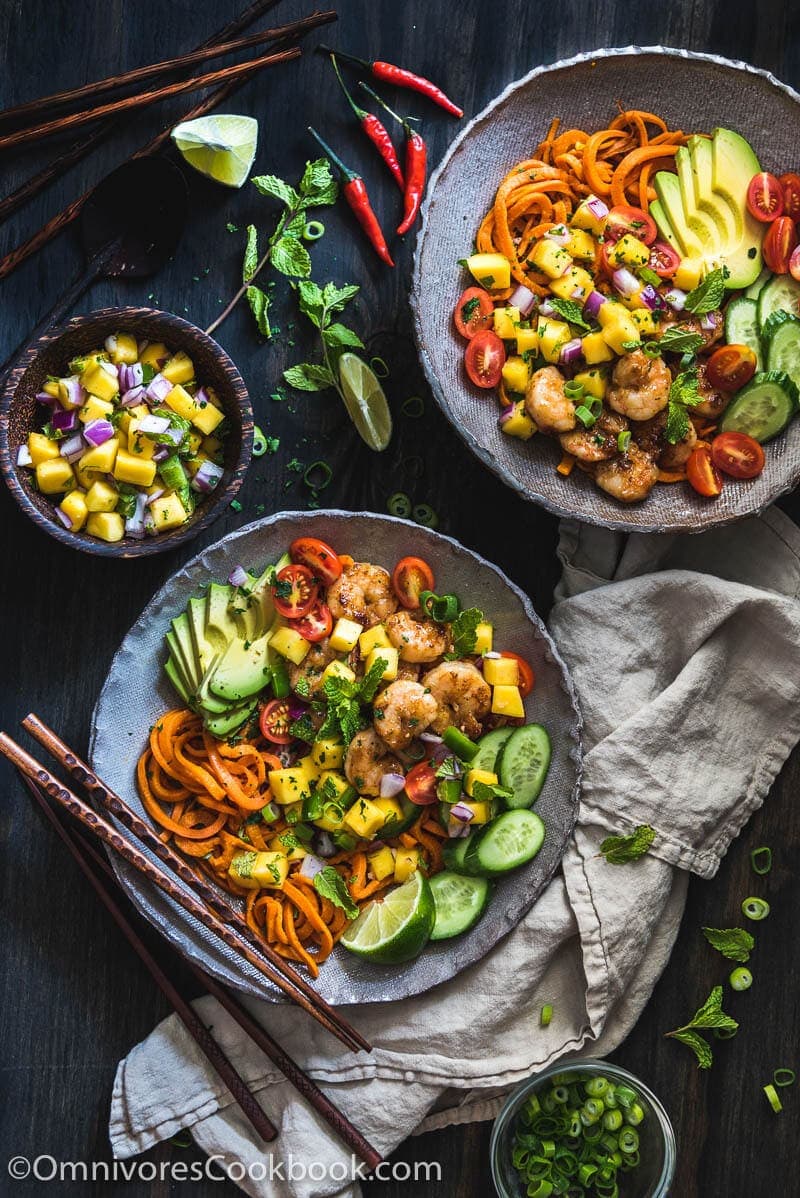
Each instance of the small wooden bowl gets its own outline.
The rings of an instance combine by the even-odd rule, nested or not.
[[[190,540],[219,516],[237,494],[251,458],[253,438],[253,414],[246,387],[233,362],[217,342],[189,322],[173,314],[145,307],[106,308],[70,320],[66,325],[50,330],[25,350],[10,374],[0,404],[0,468],[15,500],[37,526],[60,541],[82,551],[108,557],[139,557],[172,549]],[[197,379],[216,390],[227,418],[228,433],[225,442],[224,473],[216,488],[200,502],[189,522],[167,533],[139,541],[130,538],[111,544],[80,532],[71,532],[59,523],[53,499],[36,491],[31,485],[29,469],[16,467],[17,453],[31,431],[36,431],[42,420],[41,405],[34,399],[49,375],[63,375],[68,359],[102,345],[107,336],[120,331],[130,332],[139,339],[163,341],[171,351],[184,350],[197,366]]]

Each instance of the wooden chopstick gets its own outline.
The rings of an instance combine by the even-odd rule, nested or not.
[[[180,94],[223,83],[262,68],[279,64],[300,57],[301,49],[296,46],[283,51],[271,53],[244,63],[236,64],[185,80],[172,83],[156,89],[120,99],[99,107],[61,117],[23,130],[0,136],[0,151],[12,149],[29,142],[42,140],[54,134],[65,132],[102,118],[114,116],[167,99]]]
[[[27,776],[18,771],[34,799],[66,847],[97,895],[127,939],[207,1060],[228,1088],[248,1121],[263,1141],[270,1142],[277,1138],[278,1132],[239,1073],[188,1002],[183,997],[146,947],[112,895],[94,871],[86,855],[90,846],[80,846],[56,815],[37,785]]]
[[[146,80],[199,64],[214,58],[241,51],[286,36],[297,36],[299,22],[295,21],[263,30],[229,41],[209,44],[179,56],[154,63],[28,102],[11,108],[0,110],[0,124],[14,124],[42,114],[51,114],[53,110],[59,107],[87,100],[95,101],[103,94],[140,83]]]
[[[226,924],[232,926],[254,951],[267,958],[272,966],[311,1003],[324,1012],[330,1024],[337,1029],[336,1034],[349,1048],[371,1051],[371,1045],[333,1008],[329,1006],[313,988],[291,965],[253,932],[241,915],[214,887],[201,876],[170,846],[162,841],[156,831],[138,816],[122,798],[95,775],[90,766],[35,714],[31,712],[22,722],[22,727],[60,764],[76,783],[84,788],[140,842],[162,861]]]
[[[0,221],[4,220],[46,186],[53,178],[73,165],[118,127],[118,121],[107,120],[97,129],[87,134],[81,141],[23,184],[0,204]],[[6,277],[31,256],[39,251],[79,216],[93,189],[89,189],[48,221],[41,229],[0,259],[0,279]],[[251,78],[251,73],[247,73],[216,89],[183,114],[179,121],[193,120],[208,113]],[[237,32],[276,4],[279,0],[259,0],[236,21],[232,22],[211,40]],[[298,37],[302,37],[313,29],[336,20],[336,11],[328,10],[298,21]],[[158,151],[168,140],[177,118],[127,160],[139,158]],[[292,37],[287,35],[275,43],[276,48],[288,45]]]
[[[47,770],[5,732],[0,732],[0,752],[24,773],[45,790],[47,794],[95,835],[235,952],[244,957],[260,974],[279,988],[337,1038],[343,1039],[343,1033],[329,1019],[317,996],[311,1001],[282,974],[278,973],[270,962],[253,950],[234,928],[228,926],[190,891],[176,884],[172,877],[146,857],[111,824]],[[348,1039],[346,1047],[353,1047]]]

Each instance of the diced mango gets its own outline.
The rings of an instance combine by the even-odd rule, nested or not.
[[[502,377],[507,389],[513,392],[524,393],[527,387],[529,376],[529,366],[521,356],[510,356],[505,362],[502,369]]]
[[[184,419],[192,421],[199,410],[194,398],[180,385],[175,385],[165,398],[164,403]]]
[[[520,320],[520,310],[513,306],[495,308],[493,315],[493,327],[496,335],[505,340],[515,340],[517,332],[517,326]]]
[[[372,839],[385,822],[384,812],[373,802],[369,798],[359,797],[344,817],[343,824],[359,838],[367,840]]]
[[[124,536],[124,522],[122,516],[115,512],[93,512],[89,514],[85,530],[91,535],[110,543],[120,542]]]
[[[164,364],[161,372],[164,377],[174,384],[181,384],[189,382],[194,378],[194,367],[190,358],[183,351],[179,351]]]
[[[461,803],[472,812],[472,819],[470,822],[470,827],[486,824],[492,818],[493,810],[493,804],[486,801],[470,801],[460,800]]]
[[[673,278],[674,285],[680,289],[690,291],[697,287],[703,275],[704,263],[702,259],[688,257],[681,260]]]
[[[312,781],[305,766],[299,762],[292,766],[268,771],[269,785],[273,801],[280,805],[285,805],[301,801],[311,793]]]
[[[568,323],[550,318],[539,316],[537,325],[539,337],[540,351],[545,360],[550,363],[558,363],[562,347],[572,338]]]
[[[213,432],[224,419],[224,412],[212,402],[201,402],[197,407],[196,412],[192,419],[192,423],[204,434],[209,434]]]
[[[510,264],[507,258],[497,253],[487,253],[485,254],[474,254],[467,259],[467,267],[478,284],[490,290],[502,290],[510,287]]]
[[[492,651],[493,639],[493,624],[482,620],[476,627],[474,651],[475,654],[483,654]]]
[[[511,686],[499,685],[494,688],[492,696],[492,713],[513,718],[524,718],[525,714],[524,706],[518,686]]]
[[[614,267],[631,266],[636,267],[645,265],[649,262],[650,254],[650,248],[630,233],[625,233],[607,253],[609,263]]]
[[[58,442],[49,438],[43,434],[33,432],[28,435],[27,446],[31,457],[32,465],[35,467],[46,461],[60,458],[60,448]]]
[[[534,267],[552,279],[560,278],[572,265],[572,259],[568,252],[552,240],[544,239],[538,241],[529,260],[533,263]]]
[[[466,772],[464,779],[464,789],[467,795],[473,797],[474,786],[478,782],[488,785],[497,785],[498,781],[497,775],[491,771],[480,769],[471,769]]]
[[[283,627],[276,630],[269,641],[269,647],[294,664],[300,665],[310,650],[310,643],[295,630],[287,627]]]
[[[368,854],[367,859],[369,867],[373,877],[377,881],[381,881],[393,874],[395,866],[395,860],[393,851],[389,846],[385,846],[377,852],[372,854]]]
[[[420,858],[418,849],[404,849],[397,849],[395,860],[394,878],[397,883],[401,884],[405,882],[419,869]]]
[[[127,434],[130,424],[134,420],[140,420],[149,414],[149,409],[146,404],[140,404],[126,409],[120,418],[119,425],[119,430],[123,431]]]
[[[156,462],[120,449],[117,454],[113,472],[115,478],[119,481],[143,487],[150,486],[154,481],[156,470]]]
[[[64,458],[59,458],[42,461],[35,467],[35,475],[38,488],[43,494],[53,494],[62,493],[71,489],[75,481],[74,473],[71,464]]]
[[[650,310],[646,308],[640,308],[631,313],[633,320],[641,334],[656,334],[659,330],[659,323],[656,319],[654,313]]]
[[[563,276],[550,282],[550,289],[552,293],[562,299],[572,300],[582,305],[594,288],[594,281],[591,275],[583,268],[579,266],[572,266]]]
[[[104,400],[90,394],[84,404],[80,409],[78,414],[79,420],[83,423],[88,423],[97,419],[107,419],[114,413],[114,404],[110,401]]]
[[[229,877],[240,886],[246,889],[273,888],[282,888],[289,871],[289,860],[285,853],[272,851],[237,853],[232,860],[228,872]]]
[[[618,354],[625,354],[624,343],[639,340],[639,331],[631,316],[625,308],[619,303],[608,301],[599,310],[598,319],[603,331],[604,341]]]
[[[73,410],[80,407],[80,401],[71,398],[70,389],[67,384],[72,381],[75,376],[71,376],[69,379],[65,378],[60,380],[57,385],[58,389],[57,393],[57,397],[61,406],[66,410]]]
[[[343,765],[345,752],[344,745],[330,736],[317,741],[312,745],[311,756],[316,764],[323,770],[337,770]]]
[[[290,829],[273,837],[267,842],[270,850],[278,854],[285,855],[289,862],[301,860],[306,857],[307,853]]]
[[[208,436],[203,437],[202,447],[204,451],[209,457],[214,458],[222,451],[223,443],[219,438],[212,434]]]
[[[585,230],[595,235],[600,235],[604,230],[608,216],[597,216],[590,207],[590,203],[600,204],[598,197],[591,195],[585,198],[578,206],[573,214],[570,223],[573,228]]]
[[[80,472],[93,471],[100,473],[109,473],[113,471],[119,446],[119,440],[115,437],[86,452],[79,461]]]
[[[141,351],[139,358],[143,365],[149,365],[158,372],[159,367],[158,364],[161,359],[165,359],[169,357],[169,352],[163,343],[150,343],[146,348]]]
[[[532,353],[534,354],[538,353],[539,345],[538,331],[536,327],[521,327],[516,329],[516,342],[518,354]]]
[[[596,253],[596,242],[588,231],[574,227],[570,232],[570,239],[567,246],[567,250],[574,259],[586,261],[593,261]]]
[[[577,373],[573,381],[583,386],[586,394],[602,400],[605,396],[608,388],[609,379],[608,372],[604,369],[596,367]]]
[[[614,354],[606,342],[601,332],[595,332],[585,335],[582,339],[582,350],[585,361],[590,365],[613,360]]]
[[[177,494],[174,492],[160,497],[152,502],[149,508],[155,530],[157,534],[169,531],[184,524],[188,518],[188,514]]]
[[[131,364],[137,361],[138,355],[137,341],[131,334],[123,332],[111,335],[107,340],[106,347],[112,362],[116,364]]]
[[[70,530],[74,532],[79,531],[85,523],[88,515],[85,493],[76,487],[66,495],[59,506],[60,511],[70,518],[71,522]]]
[[[516,659],[509,657],[501,657],[499,658],[485,658],[483,662],[483,673],[485,681],[491,685],[517,685],[519,681],[519,667]]]
[[[86,506],[89,512],[109,512],[115,510],[119,497],[119,493],[114,487],[104,480],[97,480],[90,487],[85,498]]]
[[[108,401],[112,400],[119,392],[119,383],[116,369],[110,362],[101,362],[84,371],[80,378],[81,384],[89,394],[94,395],[99,398]]]
[[[361,633],[358,640],[360,654],[362,658],[367,658],[373,649],[383,647],[391,647],[391,643],[384,625],[379,624]]]
[[[373,800],[375,806],[379,808],[384,814],[385,818],[385,824],[394,823],[399,823],[403,818],[403,809],[398,797],[388,797],[386,798],[377,798]]]
[[[368,673],[380,658],[385,664],[383,672],[380,676],[380,681],[391,682],[397,678],[399,666],[399,650],[393,647],[383,647],[373,649],[366,659],[365,668]]]
[[[187,446],[192,455],[197,455],[203,446],[204,440],[203,436],[198,431],[190,431],[187,436],[186,441]],[[206,456],[208,456],[208,451],[204,450]]]
[[[140,421],[134,420],[130,422],[126,432],[130,453],[141,459],[152,460],[160,445],[147,435],[140,432]]]
[[[350,682],[354,682],[356,676],[353,670],[342,661],[336,659],[328,664],[323,671],[322,676],[322,681],[332,678],[338,678]]]
[[[46,394],[54,398],[59,398],[59,382],[56,380],[47,380],[42,385],[41,390]]]
[[[538,431],[535,423],[526,411],[524,401],[519,401],[514,404],[511,414],[504,419],[500,427],[502,432],[506,435],[516,437],[523,440],[528,440]]]
[[[330,648],[337,652],[349,653],[356,646],[364,626],[346,618],[338,618],[329,639]]]

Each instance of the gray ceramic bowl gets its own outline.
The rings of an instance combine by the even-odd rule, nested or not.
[[[754,481],[727,480],[721,497],[710,501],[697,496],[687,484],[660,485],[639,505],[624,506],[604,494],[579,470],[565,480],[554,471],[560,455],[554,439],[538,437],[527,443],[502,435],[497,424],[498,409],[493,397],[470,386],[462,369],[464,342],[453,329],[452,312],[465,281],[457,260],[469,255],[479,220],[491,204],[501,177],[517,162],[531,153],[556,115],[564,128],[578,127],[590,131],[604,126],[621,105],[657,112],[675,129],[709,131],[719,124],[733,128],[751,140],[763,167],[779,174],[796,166],[800,95],[768,74],[747,65],[681,50],[630,47],[589,53],[536,70],[508,88],[466,127],[451,147],[431,181],[416,253],[412,298],[415,330],[424,369],[440,407],[479,459],[520,494],[558,515],[621,530],[699,532],[758,512],[800,483],[800,419],[767,446],[765,471]]]
[[[572,684],[563,661],[527,598],[498,569],[449,538],[404,521],[381,516],[331,511],[279,514],[232,533],[188,563],[157,594],[128,633],[114,659],[93,716],[91,758],[95,771],[146,820],[134,783],[135,764],[146,743],[149,727],[177,700],[163,674],[163,638],[170,621],[210,579],[224,579],[238,563],[260,567],[280,556],[295,537],[306,533],[324,538],[340,552],[390,567],[407,553],[422,556],[431,564],[439,585],[458,594],[465,606],[480,605],[492,619],[503,647],[524,655],[533,665],[537,684],[526,702],[527,714],[548,727],[554,746],[549,776],[536,807],[548,827],[545,842],[536,859],[498,884],[486,914],[472,932],[458,939],[431,944],[417,961],[393,968],[371,966],[339,948],[324,966],[315,985],[326,1000],[336,1004],[389,1001],[428,990],[481,958],[510,931],[538,897],[559,864],[576,818],[581,765],[581,722]],[[280,1001],[280,995],[251,968],[117,857],[112,860],[120,881],[140,911],[179,949],[221,980],[255,996]]]

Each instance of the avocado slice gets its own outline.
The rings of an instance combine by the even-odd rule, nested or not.
[[[227,647],[239,634],[235,613],[230,606],[235,593],[235,588],[229,584],[212,583],[208,586],[206,600],[205,635],[207,640],[213,647],[215,654],[223,653]]]
[[[274,604],[271,586],[274,570],[273,566],[268,566],[260,576],[248,575],[249,581],[245,588],[240,588],[240,593],[233,598],[232,605],[236,613],[241,635],[247,640],[254,640],[262,636],[271,625],[274,617]]]
[[[201,675],[197,665],[188,617],[185,611],[171,621],[171,630],[179,652],[172,654],[183,667],[183,674],[191,691],[197,690]]]
[[[663,206],[659,200],[655,200],[650,203],[649,210],[650,214],[656,222],[661,235],[666,240],[679,256],[683,256],[682,246],[680,240],[674,230],[665,213]]]
[[[206,609],[206,599],[194,597],[189,600],[186,611],[194,653],[198,680],[198,686],[214,660],[215,654],[214,649],[206,637],[205,631]]]
[[[165,643],[169,652],[169,659],[175,672],[179,675],[181,682],[179,692],[183,698],[185,693],[189,695],[193,694],[195,689],[189,680],[183,658],[174,632],[170,630],[165,637]]]
[[[659,171],[654,177],[654,185],[660,205],[665,214],[671,230],[678,241],[678,251],[682,258],[704,258],[704,246],[690,227],[683,206],[682,189],[677,175],[664,171]],[[658,222],[657,216],[653,212],[654,218]]]
[[[695,192],[695,181],[692,158],[688,146],[681,146],[677,152],[675,157],[684,215],[687,224],[697,237],[703,247],[703,256],[706,260],[710,259],[715,262],[719,259],[722,248],[720,232],[715,222],[708,214],[699,209]]]
[[[741,214],[737,212],[726,196],[714,191],[713,186],[712,142],[710,138],[694,135],[687,144],[693,173],[695,205],[714,222],[719,232],[722,249],[738,244],[741,239]]]
[[[730,246],[723,257],[730,273],[725,285],[730,289],[738,289],[750,286],[758,276],[763,266],[761,247],[764,226],[752,217],[746,205],[747,188],[751,179],[761,168],[758,158],[749,143],[739,133],[721,127],[714,130],[712,138],[712,177],[713,191],[724,198],[741,220],[741,236],[738,244]]]
[[[170,657],[165,664],[165,672],[175,690],[187,706],[191,705],[192,699],[190,694],[186,689],[181,673],[172,657]]]
[[[213,694],[229,701],[238,702],[255,695],[263,689],[269,677],[270,671],[267,659],[267,647],[270,634],[266,634],[254,642],[238,639],[231,642],[209,679],[209,687]]]
[[[195,705],[201,713],[207,716],[219,715],[227,711],[232,705],[230,700],[226,700],[216,695],[211,691],[210,686],[214,673],[222,655],[218,655],[212,662],[201,682],[195,697]]]
[[[225,713],[205,720],[205,726],[213,735],[221,739],[230,735],[238,729],[253,712],[258,704],[255,698],[228,708]]]

